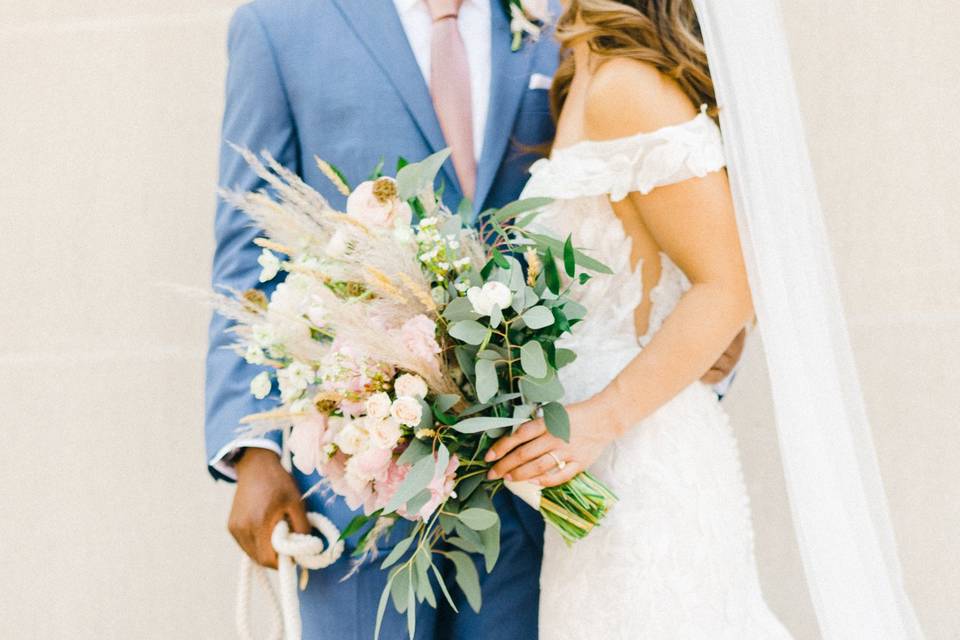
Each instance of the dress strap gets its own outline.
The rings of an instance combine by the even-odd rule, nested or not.
[[[585,140],[569,147],[555,150],[552,157],[538,161],[530,169],[532,176],[524,194],[565,199],[609,194],[612,201],[622,200],[631,192],[648,193],[657,187],[672,184],[720,170],[725,166],[722,140],[719,127],[708,114],[704,104],[699,115],[687,122],[662,128],[655,131],[622,138],[600,141]]]

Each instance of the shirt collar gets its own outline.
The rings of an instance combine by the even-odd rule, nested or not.
[[[415,7],[421,4],[425,4],[425,0],[393,0],[398,13],[403,14],[408,12]],[[478,8],[489,7],[489,0],[485,2],[478,0],[463,0],[463,4],[465,5],[469,4]]]

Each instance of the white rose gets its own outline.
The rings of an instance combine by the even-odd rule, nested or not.
[[[524,11],[530,18],[543,22],[547,21],[550,17],[549,4],[548,0],[521,0],[521,5]]]
[[[393,402],[391,409],[391,415],[400,423],[410,426],[415,426],[419,424],[422,416],[422,407],[419,401],[413,397],[403,396]]]
[[[391,405],[391,400],[388,394],[383,392],[378,392],[371,395],[367,400],[365,404],[366,414],[372,418],[379,419],[383,419],[390,415]]]
[[[268,249],[264,248],[258,258],[258,263],[262,268],[259,278],[260,283],[268,282],[276,277],[280,269],[281,264],[279,258]]]
[[[348,455],[355,455],[361,452],[367,448],[367,433],[361,429],[357,421],[349,422],[336,436],[335,442],[338,448],[344,453]]]
[[[396,379],[394,383],[394,390],[398,396],[407,396],[421,399],[425,398],[428,392],[428,388],[426,383],[420,376],[411,374],[403,374]]]
[[[368,421],[368,430],[373,444],[380,449],[392,449],[397,443],[402,433],[400,425],[397,421],[390,417],[385,418],[387,419],[373,420]]]
[[[250,391],[257,399],[261,400],[267,397],[271,391],[272,385],[269,372],[263,371],[253,378],[250,384]]]
[[[502,309],[508,308],[512,301],[512,292],[505,284],[494,281],[485,283],[482,287],[471,287],[467,292],[467,296],[475,312],[482,316],[486,316],[491,314],[495,307]]]

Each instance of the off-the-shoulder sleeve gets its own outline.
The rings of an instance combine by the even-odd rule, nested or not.
[[[531,178],[524,192],[524,196],[543,196],[566,199],[589,196],[608,195],[614,201],[622,200],[631,192],[646,194],[657,187],[676,183],[722,169],[725,165],[721,134],[718,125],[707,115],[705,106],[696,118],[685,123],[629,137],[603,141],[584,141],[567,148],[556,150],[551,158],[540,160],[531,167]]]

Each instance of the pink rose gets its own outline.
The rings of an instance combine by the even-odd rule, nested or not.
[[[409,205],[397,199],[395,181],[389,178],[380,178],[375,181],[366,181],[357,186],[349,196],[347,202],[347,214],[365,224],[374,227],[410,226],[412,216],[412,211]]]

